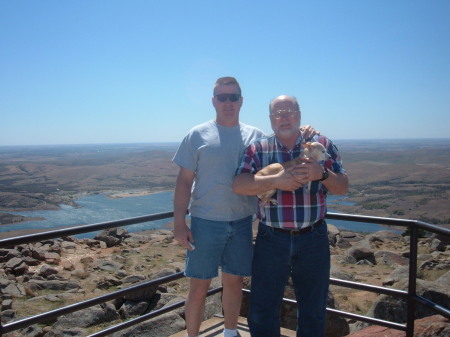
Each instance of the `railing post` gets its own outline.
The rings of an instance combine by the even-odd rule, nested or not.
[[[415,302],[414,298],[416,295],[416,289],[417,267],[418,243],[418,232],[417,228],[416,223],[409,224],[410,232],[410,247],[409,270],[408,288],[407,307],[406,337],[413,337],[414,333],[415,309]]]

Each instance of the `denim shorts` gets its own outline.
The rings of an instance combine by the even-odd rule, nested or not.
[[[252,227],[252,215],[245,218],[233,221],[214,221],[193,217],[191,219],[191,230],[194,240],[195,249],[191,251],[187,249],[185,276],[193,278],[204,279],[211,279],[218,276],[218,268],[221,267],[222,272],[239,276],[250,276],[253,251],[253,247],[252,240],[253,236]]]

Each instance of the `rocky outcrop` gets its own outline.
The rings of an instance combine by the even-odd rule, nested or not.
[[[446,308],[450,308],[450,289],[448,286],[450,283],[450,263],[448,246],[446,246],[446,253],[438,251],[433,243],[433,240],[425,239],[420,244],[430,249],[430,254],[422,254],[418,256],[419,265],[418,270],[418,277],[416,280],[416,293],[421,296],[438,304]],[[383,280],[382,285],[402,290],[407,290],[408,286],[409,269],[408,265],[409,253],[398,253],[379,251],[374,253],[378,263],[382,263],[395,268],[389,276]],[[380,295],[366,314],[367,316],[399,323],[406,323],[407,304],[405,299],[392,297],[387,295]],[[373,327],[362,330],[360,335],[356,334],[350,336],[405,336],[395,330],[379,327]],[[423,318],[435,315],[435,312],[427,307],[417,303],[416,306],[416,318]],[[368,327],[367,323],[359,322],[355,324],[356,330],[362,329]],[[433,275],[430,281],[419,278],[428,275]],[[416,332],[415,336],[425,336]],[[434,332],[430,332],[430,336],[434,336]],[[390,239],[397,240],[392,235]],[[441,276],[436,278],[436,274]],[[435,336],[442,336],[438,334]]]
[[[113,229],[99,234],[93,239],[78,239],[70,237],[27,244],[0,250],[1,320],[5,322],[22,318],[24,313],[20,303],[29,308],[39,307],[41,312],[99,295],[109,293],[114,290],[127,288],[181,271],[184,267],[184,251],[174,242],[171,231],[156,231],[130,234],[122,229]],[[365,235],[346,231],[342,232],[330,224],[329,238],[333,261],[331,272],[332,277],[357,282],[365,275],[355,272],[360,268],[380,268],[393,271],[381,281],[383,285],[403,289],[405,280],[408,276],[408,252],[403,248],[408,246],[404,237],[388,231]],[[20,331],[20,336],[84,336],[98,325],[116,324],[184,300],[188,283],[185,278],[186,286],[181,286],[181,280],[158,286],[147,287],[112,301],[60,317],[44,326],[31,326]],[[418,276],[425,279],[418,279],[418,293],[448,308],[449,304],[450,265],[448,245],[443,252],[441,245],[436,245],[433,238],[422,239]],[[184,328],[184,309],[180,308],[123,331],[115,333],[114,337],[137,336],[167,336]],[[367,315],[395,321],[404,321],[404,303],[399,300],[393,301],[380,295]],[[341,317],[330,314],[328,318],[327,337],[340,337],[365,326],[358,326]],[[285,305],[282,310],[282,325],[287,328],[296,329],[296,305]],[[207,298],[205,320],[221,312],[220,293]],[[342,299],[336,300],[339,293],[332,289],[327,302],[330,308],[341,309]],[[284,297],[295,298],[293,288],[289,284]],[[245,295],[241,314],[246,316],[248,302]],[[422,309],[417,317],[426,317],[434,313]],[[211,287],[220,287],[220,278],[215,278]]]
[[[97,325],[114,321],[118,319],[119,315],[114,306],[109,303],[105,303],[105,304],[93,306],[64,316],[59,317],[53,327],[57,329],[74,328],[85,328]]]
[[[180,316],[175,313],[171,312],[171,313],[164,314],[153,319],[147,321],[125,330],[113,334],[112,337],[137,337],[160,336],[169,336],[178,332],[185,328],[185,322]]]
[[[435,315],[424,318],[415,321],[414,328],[414,337],[450,337],[450,321],[439,315]],[[379,326],[371,326],[358,331],[351,334],[345,337],[404,337],[406,334],[402,331]]]
[[[93,238],[96,240],[106,242],[107,247],[110,247],[115,246],[119,244],[124,240],[129,237],[128,231],[122,228],[113,228],[111,229],[103,230]]]
[[[405,323],[407,318],[406,301],[400,298],[393,298],[392,296],[384,295],[380,295],[369,311],[368,316],[399,323]],[[440,280],[433,282],[417,279],[416,285],[417,285],[416,293],[421,296],[436,303],[446,308],[450,308],[450,291],[448,283],[444,285]],[[419,304],[416,304],[416,318],[421,318],[434,315],[434,312],[429,308]],[[398,289],[407,290],[408,284],[407,279],[402,279],[398,282],[393,284]]]
[[[79,301],[88,291],[98,294],[102,291],[109,292],[115,288],[124,288],[180,271],[180,269],[170,268],[171,264],[153,275],[131,274],[129,270],[125,271],[125,264],[131,261],[125,257],[131,253],[130,247],[136,243],[132,240],[125,245],[124,241],[130,238],[130,234],[121,228],[100,233],[97,239],[78,239],[70,237],[27,244],[0,250],[0,269],[1,315],[3,323],[19,318],[22,314],[21,302],[30,307],[38,306],[48,310],[53,308],[50,303],[58,302],[58,306]],[[127,295],[110,303],[99,305],[60,317],[44,329],[34,325],[20,331],[19,336],[70,336],[86,336],[85,329],[110,322],[116,322],[143,314],[172,302],[184,300],[179,296],[173,295],[169,299],[166,295],[170,288],[164,285],[146,288]],[[166,324],[174,331],[185,326],[178,310],[168,316],[173,321],[176,314],[178,324]],[[104,258],[97,258],[96,255],[112,247],[119,252],[122,247],[122,254],[105,254]],[[142,331],[165,330],[156,324],[148,321]],[[146,241],[150,240],[152,235],[146,235]],[[160,237],[165,234],[154,232]]]

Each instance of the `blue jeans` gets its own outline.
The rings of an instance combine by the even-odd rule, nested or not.
[[[292,277],[297,303],[297,337],[321,337],[325,336],[326,320],[326,308],[329,284],[330,262],[330,254],[326,223],[324,222],[310,232],[298,235],[274,231],[271,227],[261,224],[259,225],[254,252],[248,322],[252,337],[280,337],[280,310],[285,287],[289,277]]]

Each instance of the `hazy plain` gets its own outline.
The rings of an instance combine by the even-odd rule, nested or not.
[[[45,209],[58,209],[60,204],[75,205],[74,200],[80,195],[94,193],[102,193],[115,197],[131,196],[174,189],[178,166],[171,161],[178,144],[168,143],[165,144],[118,144],[55,146],[0,147],[0,224],[9,224],[25,220],[19,216],[11,216],[7,211],[15,211]],[[350,192],[347,199],[352,205],[333,205],[333,209],[346,213],[415,219],[446,226],[450,223],[449,191],[450,183],[450,139],[429,139],[425,140],[341,140],[335,141],[341,153],[344,165],[350,180]]]

